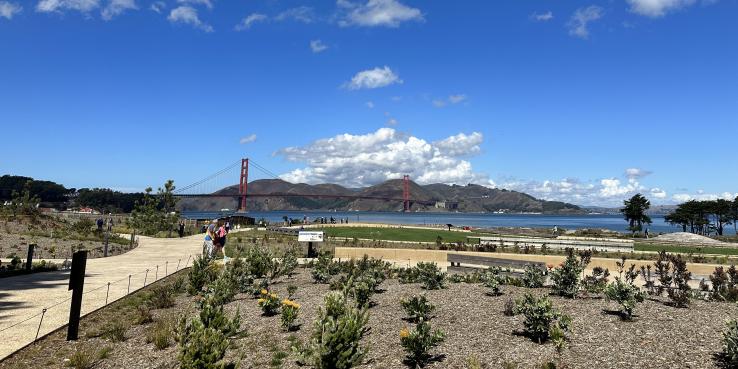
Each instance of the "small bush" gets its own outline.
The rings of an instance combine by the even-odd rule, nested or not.
[[[583,288],[589,293],[602,293],[605,289],[608,283],[608,278],[610,274],[608,269],[597,266],[592,269],[592,274],[584,277],[582,281]]]
[[[266,290],[261,290],[261,295],[258,300],[258,304],[262,310],[263,314],[266,316],[272,316],[276,314],[280,307],[280,302],[278,297],[275,293],[271,293]]]
[[[174,306],[175,302],[174,297],[174,292],[170,286],[157,285],[151,289],[151,303],[154,308],[159,309],[169,308]]]
[[[370,300],[374,293],[374,287],[372,282],[365,280],[360,280],[359,282],[353,283],[349,291],[351,295],[355,300],[358,307],[361,308],[368,307],[370,304]]]
[[[580,285],[580,276],[589,261],[589,257],[585,254],[581,255],[579,260],[574,254],[574,250],[570,248],[567,248],[567,258],[559,267],[551,271],[551,278],[553,282],[553,289],[555,293],[563,297],[574,298],[579,291]]]
[[[159,350],[163,350],[170,346],[172,334],[173,334],[172,325],[169,321],[160,320],[147,332],[146,339],[147,343],[154,343],[154,346]]]
[[[101,332],[101,336],[114,342],[122,342],[126,340],[126,332],[128,327],[122,322],[118,320],[114,320],[106,325]]]
[[[710,294],[711,299],[718,301],[724,301],[733,302],[738,301],[738,272],[735,265],[731,265],[726,272],[723,266],[718,266],[710,277],[712,287]]]
[[[571,318],[558,312],[553,307],[549,299],[545,296],[537,298],[530,294],[525,294],[523,298],[516,303],[515,314],[522,314],[526,317],[524,323],[526,334],[533,340],[542,343],[548,340],[553,335],[560,336],[568,330],[571,322]]]
[[[512,298],[508,298],[505,303],[504,306],[503,314],[506,316],[514,316],[515,314],[515,303]]]
[[[332,258],[330,253],[324,252],[319,255],[317,261],[313,267],[311,273],[313,280],[317,283],[329,283],[332,275],[330,270],[332,262]]]
[[[406,362],[416,367],[422,367],[433,357],[428,352],[438,345],[444,340],[444,333],[440,330],[433,331],[429,323],[421,319],[417,325],[412,331],[407,328],[403,328],[400,332],[400,342],[407,354]]]
[[[136,324],[142,325],[143,324],[147,324],[153,322],[153,317],[151,313],[151,310],[148,304],[141,304],[136,306],[136,315],[135,320]]]
[[[484,284],[485,287],[490,288],[486,295],[493,296],[497,296],[501,295],[501,284],[499,279],[497,275],[490,274],[485,277]]]
[[[442,272],[438,266],[434,263],[419,262],[415,268],[417,269],[417,280],[422,284],[425,289],[429,290],[433,290],[440,289],[444,287],[444,282],[446,274]]]
[[[210,303],[216,305],[224,305],[232,301],[236,294],[238,286],[236,285],[236,281],[232,279],[233,275],[227,272],[223,272],[209,284],[206,290],[211,299],[210,298]]]
[[[288,299],[282,300],[281,315],[281,323],[283,327],[289,332],[295,327],[295,321],[297,320],[301,306],[294,301]]]
[[[435,310],[435,306],[429,302],[425,294],[420,296],[414,296],[407,300],[401,300],[401,305],[406,313],[409,320],[413,322],[417,322],[421,320],[428,321],[431,319],[431,313]]]
[[[88,369],[92,368],[95,363],[93,351],[89,349],[82,347],[78,347],[69,359],[68,365],[73,368],[78,369]]]
[[[536,267],[528,264],[525,268],[523,277],[522,278],[523,285],[528,288],[539,288],[543,287],[545,279],[544,271]]]
[[[299,362],[321,369],[351,368],[361,364],[367,352],[365,348],[360,346],[360,340],[367,332],[368,315],[367,310],[349,306],[344,295],[338,292],[329,292],[325,298],[325,307],[320,308],[314,324],[314,328],[309,345],[299,352]]]
[[[635,266],[633,263],[629,270],[625,271],[625,265],[626,259],[623,255],[621,262],[616,262],[619,270],[619,276],[615,278],[615,282],[607,285],[604,291],[608,300],[615,301],[621,305],[620,314],[622,320],[631,320],[636,303],[644,301],[645,295],[639,288],[634,285],[634,281],[638,274],[635,270]]]
[[[298,289],[298,287],[296,285],[290,284],[287,286],[288,298],[288,299],[292,299],[297,291]]]
[[[720,356],[726,367],[733,368],[738,367],[738,320],[731,320],[727,322],[727,329],[723,333],[723,348]]]
[[[193,262],[193,264],[188,273],[188,279],[189,283],[188,288],[188,293],[191,295],[195,295],[201,293],[204,287],[215,278],[214,269],[210,267],[210,259],[206,257],[197,256]]]
[[[221,369],[225,367],[223,359],[229,346],[229,341],[222,331],[212,328],[205,327],[200,320],[194,319],[191,323],[184,326],[179,337],[180,348],[178,357],[181,369]]]

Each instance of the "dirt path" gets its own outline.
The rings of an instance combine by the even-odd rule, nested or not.
[[[164,239],[140,237],[139,247],[122,255],[105,258],[89,259],[87,262],[82,311],[85,314],[103,306],[107,298],[109,303],[124,296],[144,286],[192,263],[192,258],[201,252],[202,236],[197,235],[179,239]],[[68,320],[69,310],[68,271],[59,271],[34,274],[0,279],[0,355],[0,359],[33,341],[39,328],[43,309],[47,309],[44,313],[39,335],[45,334],[66,324]]]

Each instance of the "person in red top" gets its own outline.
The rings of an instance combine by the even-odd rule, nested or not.
[[[220,249],[223,253],[224,259],[224,261],[227,261],[226,252],[225,254],[226,237],[228,233],[228,231],[224,224],[217,229],[216,235],[219,241],[220,245]]]

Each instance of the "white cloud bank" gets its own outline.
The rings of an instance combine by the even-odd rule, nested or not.
[[[339,25],[344,26],[359,26],[372,27],[377,26],[394,27],[398,27],[401,23],[409,21],[424,21],[422,13],[419,9],[410,7],[403,4],[396,0],[369,0],[364,4],[359,4],[346,0],[337,0],[338,6],[346,12],[345,16],[339,21]]]
[[[173,23],[181,23],[188,24],[194,27],[202,30],[206,32],[213,32],[213,27],[203,22],[199,18],[198,13],[196,9],[189,6],[179,6],[171,11],[167,19]]]
[[[570,35],[584,39],[588,39],[590,34],[589,29],[589,23],[593,22],[603,17],[603,8],[593,5],[592,6],[577,9],[569,21],[567,25],[568,26]]]
[[[310,47],[313,53],[319,53],[328,49],[328,46],[323,43],[320,39],[315,39],[317,40],[311,40],[310,43]]]
[[[22,7],[16,3],[12,3],[5,1],[0,1],[0,17],[3,17],[9,20],[12,19],[14,15],[19,13],[22,11]]]
[[[344,87],[350,90],[367,89],[373,89],[388,86],[394,84],[402,84],[403,82],[387,65],[382,68],[377,67],[373,69],[358,72],[351,80],[344,85]]]
[[[376,184],[389,179],[397,179],[408,173],[413,181],[423,184],[437,183],[460,184],[476,183],[488,186],[495,186],[486,175],[474,172],[470,163],[462,157],[478,154],[483,138],[480,133],[460,134],[435,142],[429,142],[423,139],[401,133],[392,128],[381,128],[374,132],[361,135],[344,134],[329,138],[321,139],[302,147],[287,147],[276,152],[275,156],[281,156],[292,162],[305,163],[306,167],[293,170],[280,176],[285,180],[298,183],[336,183],[351,187],[358,187]]]

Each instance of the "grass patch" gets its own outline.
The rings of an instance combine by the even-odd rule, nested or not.
[[[444,243],[453,242],[467,242],[467,237],[479,237],[480,234],[465,232],[459,232],[436,229],[400,228],[350,227],[337,227],[324,229],[325,234],[329,237],[335,237],[354,238],[376,240],[403,241],[408,242],[435,242],[440,235]]]
[[[703,247],[685,246],[663,245],[643,243],[636,242],[634,246],[634,251],[642,251],[657,252],[664,250],[669,253],[676,253],[687,254],[691,253],[696,254],[705,254],[728,255],[738,255],[738,248],[722,247]]]

